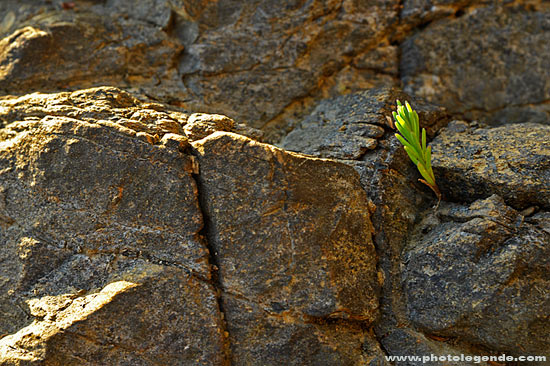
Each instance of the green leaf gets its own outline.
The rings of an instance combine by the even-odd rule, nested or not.
[[[399,134],[395,134],[396,138],[400,141],[402,145],[408,147],[413,150],[415,150],[413,146],[407,141],[406,141],[404,137]]]
[[[426,170],[424,166],[421,165],[423,164],[418,163],[417,166],[418,169],[421,174],[428,183],[435,186],[435,182],[434,180]]]
[[[405,119],[400,115],[398,115],[396,119],[405,127],[408,127],[408,125]]]
[[[398,118],[402,119],[403,120],[403,124],[410,130],[410,125],[411,127],[410,121],[408,117],[404,112],[403,107],[399,107],[398,110]]]
[[[415,112],[417,111],[412,111],[414,112],[413,114],[414,126],[417,136],[418,137],[420,127],[419,122],[419,118],[417,113]]]
[[[408,146],[404,146],[404,148],[408,155],[411,160],[415,165],[419,163],[419,159],[416,154],[414,150],[415,149],[412,149]]]
[[[408,129],[398,122],[397,121],[396,126],[398,130],[401,134],[404,139],[406,139],[406,140],[411,147],[412,148],[418,152],[421,152],[419,146],[416,146],[414,137],[413,137]]]
[[[404,106],[401,108],[403,113],[406,117],[407,121],[410,123],[412,122],[411,117],[411,116],[410,112],[406,106],[407,106],[408,102],[405,102],[405,106]],[[412,123],[411,126],[413,126]]]
[[[431,146],[428,146],[427,150],[426,151],[426,165],[427,171],[431,173],[432,177],[433,175],[431,161]]]
[[[426,149],[426,131],[423,127],[422,132],[422,150],[425,151]]]
[[[421,182],[427,184],[434,192],[439,199],[441,199],[441,194],[435,182],[435,177],[432,169],[431,160],[431,147],[427,146],[427,134],[425,128],[420,129],[419,117],[417,112],[415,112],[407,100],[404,105],[397,99],[397,111],[393,111],[392,114],[395,120],[395,125],[398,131],[395,135],[404,147],[404,149],[411,160],[416,166],[423,179],[420,179]]]

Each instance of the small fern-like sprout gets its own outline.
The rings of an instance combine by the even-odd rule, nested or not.
[[[436,183],[431,163],[431,147],[426,145],[426,131],[424,127],[420,134],[419,118],[417,112],[413,110],[408,102],[405,102],[405,106],[397,99],[397,112],[392,112],[395,121],[395,125],[399,133],[395,134],[396,138],[403,144],[404,148],[412,162],[415,164],[423,179],[418,180],[431,188],[439,200],[441,200],[441,194]]]

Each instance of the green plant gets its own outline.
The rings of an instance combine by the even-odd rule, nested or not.
[[[408,102],[405,102],[405,106],[397,99],[397,112],[392,112],[395,121],[395,125],[399,133],[395,134],[396,138],[403,144],[404,148],[411,160],[416,166],[421,175],[425,179],[419,179],[419,181],[425,184],[433,190],[440,201],[441,199],[441,194],[436,183],[431,163],[431,147],[426,145],[426,131],[424,127],[420,134],[419,118],[417,112],[413,110]]]

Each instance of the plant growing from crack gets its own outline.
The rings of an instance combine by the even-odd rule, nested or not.
[[[431,163],[431,147],[426,145],[426,131],[424,127],[420,134],[419,118],[417,112],[413,110],[408,102],[405,102],[405,106],[397,99],[397,112],[393,111],[392,113],[395,120],[395,125],[399,133],[395,134],[396,138],[403,144],[404,148],[412,162],[415,164],[423,179],[419,179],[419,181],[430,187],[440,202],[442,195],[436,183]]]

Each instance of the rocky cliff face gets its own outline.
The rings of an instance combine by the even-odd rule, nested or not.
[[[164,0],[8,1],[0,2],[0,284],[0,365],[421,365],[422,361],[387,361],[386,355],[546,355],[550,366],[550,120],[547,106],[550,9],[545,1],[438,0],[214,1]],[[432,193],[418,182],[418,175],[387,122],[396,99],[409,100],[417,110],[432,143],[434,172],[445,199],[436,210]]]
[[[221,113],[266,132],[271,142],[277,141],[316,106],[320,99],[383,85],[402,85],[406,91],[445,107],[454,113],[470,119],[481,118],[490,123],[529,122],[548,123],[548,49],[550,10],[545,1],[519,0],[399,0],[231,1],[150,0],[129,2],[117,0],[63,2],[59,0],[25,1],[5,0],[0,5],[0,55],[0,91],[16,94],[114,84],[174,105],[197,111]]]

